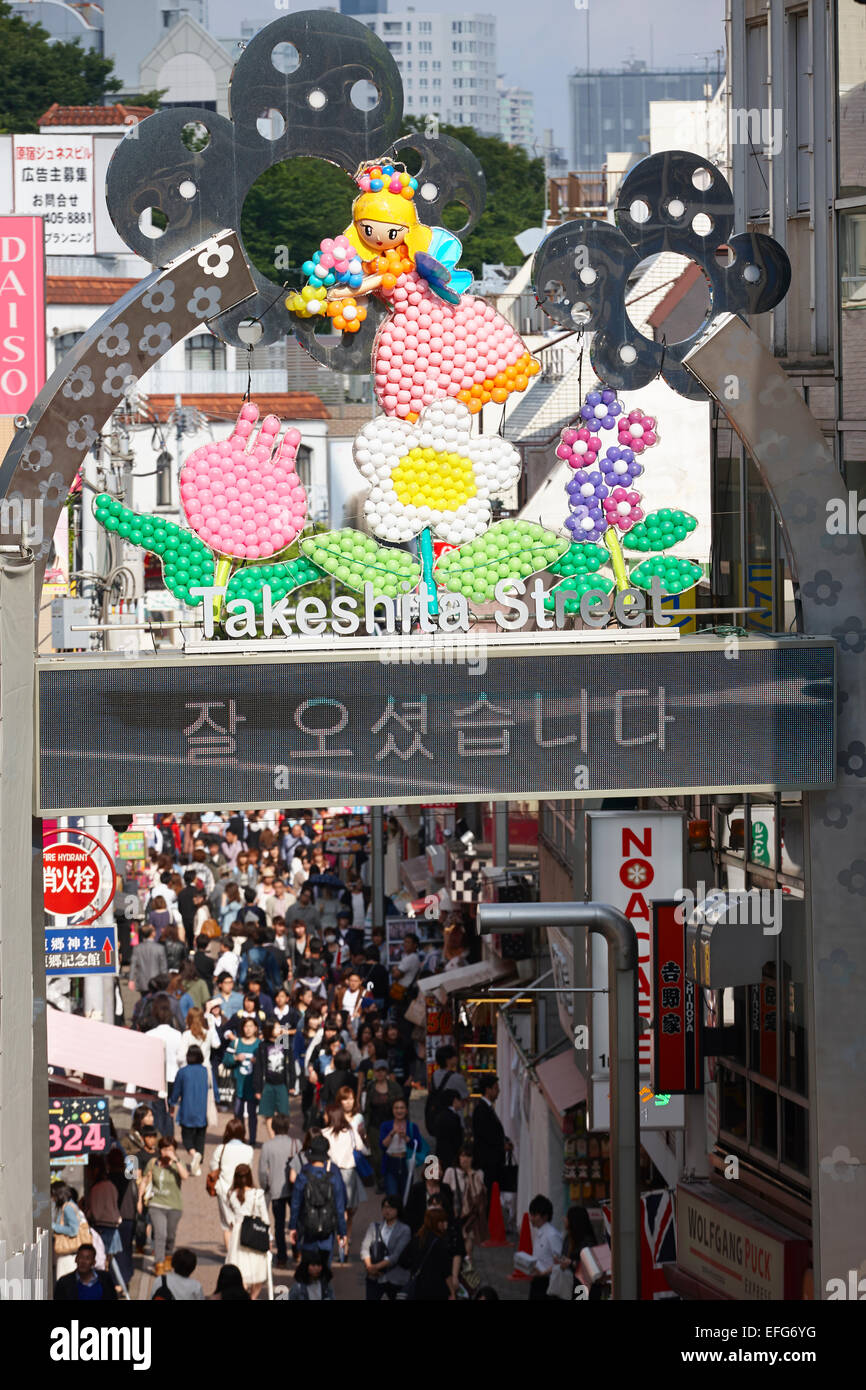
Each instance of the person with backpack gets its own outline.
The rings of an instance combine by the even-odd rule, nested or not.
[[[318,1251],[330,1258],[336,1238],[341,1251],[347,1249],[346,1202],[345,1186],[339,1170],[329,1159],[329,1142],[321,1134],[310,1140],[307,1150],[309,1161],[298,1175],[293,1187],[290,1220],[290,1240],[293,1244],[296,1238],[302,1252]]]
[[[151,1301],[204,1301],[204,1295],[201,1283],[191,1277],[197,1266],[197,1256],[193,1250],[185,1247],[178,1247],[171,1256],[171,1271],[162,1274],[154,1292],[151,1297]]]
[[[289,1133],[290,1123],[288,1115],[279,1113],[274,1116],[272,1123],[273,1136],[264,1143],[260,1152],[258,1172],[260,1186],[272,1206],[276,1249],[275,1267],[288,1268],[286,1241],[286,1218],[291,1199],[293,1176],[292,1162],[301,1151],[301,1143]]]
[[[398,1261],[411,1240],[411,1230],[402,1219],[402,1205],[398,1197],[386,1196],[382,1203],[382,1221],[370,1223],[361,1245],[360,1256],[366,1271],[366,1301],[395,1300],[408,1283],[410,1274]]]

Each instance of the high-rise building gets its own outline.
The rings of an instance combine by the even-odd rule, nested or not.
[[[380,37],[396,61],[404,85],[404,108],[407,114],[436,117],[445,124],[470,126],[485,135],[500,135],[500,109],[497,88],[496,39],[495,15],[482,13],[438,14],[408,9],[400,12],[383,12],[365,3],[365,12],[356,16]]]
[[[710,74],[705,70],[650,70],[644,61],[636,60],[625,64],[621,70],[605,69],[571,73],[569,80],[572,167],[579,169],[600,169],[610,152],[648,153],[649,105],[651,101],[711,97],[721,81],[721,75]]]
[[[340,0],[340,13],[354,17],[387,12],[387,0]]]
[[[500,103],[500,135],[508,144],[522,147],[530,154],[535,153],[534,102],[534,94],[528,90],[515,86],[506,86],[503,78],[499,77],[497,85]]]

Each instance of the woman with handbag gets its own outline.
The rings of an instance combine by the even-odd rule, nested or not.
[[[229,1248],[232,1220],[228,1199],[237,1166],[252,1164],[254,1148],[245,1142],[245,1127],[242,1119],[233,1116],[226,1125],[222,1143],[215,1148],[211,1161],[211,1168],[207,1175],[206,1184],[208,1194],[217,1198],[219,1216],[226,1252]]]
[[[466,1264],[470,1265],[475,1242],[484,1239],[486,1232],[487,1195],[483,1174],[473,1168],[472,1159],[473,1150],[471,1144],[466,1144],[460,1150],[457,1166],[449,1168],[444,1175],[444,1182],[454,1192],[454,1213],[460,1224],[466,1252]]]
[[[457,1282],[453,1273],[453,1258],[448,1236],[449,1223],[447,1213],[440,1207],[430,1207],[426,1213],[421,1231],[409,1244],[401,1261],[410,1271],[410,1277],[406,1289],[406,1299],[413,1301],[450,1301],[455,1299]]]
[[[263,1190],[254,1186],[252,1172],[249,1164],[239,1164],[235,1169],[226,1204],[232,1219],[226,1263],[235,1265],[240,1269],[244,1285],[248,1289],[251,1300],[256,1300],[262,1287],[268,1280],[270,1257],[270,1230],[267,1204]]]
[[[402,1219],[402,1206],[398,1197],[384,1197],[382,1204],[382,1221],[371,1222],[363,1239],[360,1253],[366,1272],[366,1301],[394,1300],[409,1281],[409,1272],[400,1263],[400,1257],[411,1241],[411,1230]]]
[[[59,1181],[52,1183],[51,1194],[54,1210],[52,1225],[55,1261],[55,1281],[76,1270],[75,1255],[80,1246],[90,1242],[91,1236],[86,1218],[76,1201],[72,1189],[65,1183]]]
[[[345,1250],[341,1252],[341,1262],[346,1263],[351,1237],[353,1219],[362,1199],[360,1176],[361,1171],[372,1173],[372,1168],[368,1161],[369,1153],[363,1129],[363,1120],[358,1110],[354,1094],[350,1087],[344,1086],[339,1088],[334,1102],[326,1108],[327,1124],[321,1133],[328,1142],[330,1160],[340,1171],[346,1191],[346,1207],[347,1235]],[[359,1169],[358,1162],[359,1156],[362,1161]]]

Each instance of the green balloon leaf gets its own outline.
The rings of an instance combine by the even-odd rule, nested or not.
[[[191,595],[191,588],[208,587],[214,584],[215,556],[195,533],[161,517],[147,517],[138,515],[109,494],[102,493],[95,496],[94,513],[97,520],[105,529],[161,558],[165,586],[178,600],[192,607],[200,605],[203,599]]]
[[[569,549],[569,540],[537,524],[523,521],[505,520],[492,526],[480,537],[441,557],[434,570],[435,577],[449,590],[476,602],[491,602],[494,598],[496,585],[503,579],[523,579],[552,567]]]
[[[304,555],[292,560],[272,565],[249,565],[236,570],[229,581],[225,598],[226,604],[236,599],[243,599],[252,602],[255,614],[262,615],[264,607],[263,588],[269,586],[271,593],[271,601],[274,605],[287,595],[297,589],[321,579],[323,571]]]
[[[356,592],[363,592],[365,583],[373,583],[375,595],[395,598],[416,588],[422,575],[420,561],[404,550],[379,544],[374,538],[349,528],[309,537],[300,542],[300,549],[303,555],[322,571],[331,575],[345,587]]]
[[[544,606],[547,611],[553,612],[555,608],[555,595],[560,592],[565,594],[565,613],[579,613],[581,597],[585,594],[594,590],[609,594],[614,587],[614,581],[605,575],[583,573],[574,575],[564,579],[545,595]],[[588,606],[592,607],[601,602],[601,598],[594,598]]]
[[[572,542],[565,553],[549,567],[551,573],[567,577],[597,571],[602,564],[609,562],[609,553],[605,548],[589,543]]]
[[[645,561],[630,571],[630,585],[649,592],[655,575],[660,579],[662,594],[672,595],[681,593],[693,587],[703,574],[702,566],[696,562],[671,556],[667,556]]]
[[[686,512],[664,508],[648,515],[624,534],[621,545],[627,550],[648,553],[665,551],[686,538],[697,527],[697,519]]]

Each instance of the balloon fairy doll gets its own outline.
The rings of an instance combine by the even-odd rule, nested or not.
[[[356,178],[360,191],[352,206],[352,224],[337,239],[326,238],[311,259],[303,264],[307,285],[286,299],[287,308],[304,318],[326,313],[340,331],[357,332],[366,315],[363,299],[373,293],[390,306],[391,312],[380,328],[372,350],[376,395],[385,413],[414,422],[427,404],[454,396],[474,414],[490,401],[503,403],[513,391],[522,391],[541,368],[512,326],[484,301],[466,293],[473,277],[469,271],[457,268],[462,251],[460,240],[445,229],[420,222],[415,201],[418,183],[400,166],[388,162],[363,166]]]

